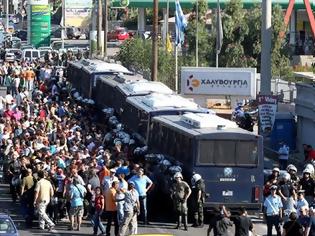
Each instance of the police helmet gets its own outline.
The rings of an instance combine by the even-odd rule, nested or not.
[[[311,174],[312,171],[308,168],[307,168],[303,170],[303,174],[307,173],[310,174]]]
[[[192,185],[196,185],[194,184],[202,178],[201,175],[200,175],[196,173],[192,176],[191,181]]]
[[[292,164],[291,164],[287,167],[287,171],[290,172],[291,170],[297,172],[297,168]]]
[[[183,177],[181,173],[179,172],[177,172],[176,174],[175,172],[174,179],[178,178],[182,178],[183,180]]]
[[[272,172],[276,172],[280,173],[280,169],[277,167],[276,167],[272,169]]]

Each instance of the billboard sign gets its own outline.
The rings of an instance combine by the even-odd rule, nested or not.
[[[37,47],[50,45],[50,40],[51,20],[50,9],[50,5],[31,5],[30,7],[31,11],[30,24],[30,43],[35,46]]]
[[[183,67],[181,71],[181,93],[188,95],[230,95],[252,97],[256,96],[256,68],[222,68],[200,67]]]
[[[65,3],[65,26],[67,27],[74,26],[80,28],[89,28],[89,26],[91,22],[91,16],[93,5],[93,0],[65,0],[64,5]]]
[[[29,0],[29,5],[48,5],[48,3],[49,5],[48,0]]]
[[[278,97],[274,95],[257,95],[258,106],[259,116],[259,122],[260,132],[264,134],[269,133],[271,132],[273,127],[277,110],[277,101]]]

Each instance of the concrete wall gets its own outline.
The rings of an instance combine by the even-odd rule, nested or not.
[[[302,150],[302,146],[305,142],[305,144],[309,144],[315,147],[315,141],[314,137],[315,131],[315,87],[308,84],[299,83],[296,84],[297,92],[297,97],[295,101],[295,110],[297,117],[297,149]]]

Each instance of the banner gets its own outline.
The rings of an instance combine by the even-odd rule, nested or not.
[[[91,16],[93,5],[93,0],[65,0],[65,25],[66,27],[70,27],[72,26],[84,29],[88,29],[91,22]]]
[[[265,133],[265,134],[271,132],[273,128],[274,123],[277,110],[277,96],[271,95],[257,95],[258,106],[259,116],[259,120],[260,132]]]
[[[256,96],[256,68],[222,68],[200,67],[182,67],[181,74],[181,93],[189,95],[228,95],[245,96],[255,98]]]

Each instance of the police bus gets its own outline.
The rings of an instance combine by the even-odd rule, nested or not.
[[[68,63],[67,72],[67,76],[73,87],[79,92],[82,97],[88,98],[92,98],[93,88],[96,87],[97,81],[101,75],[109,75],[114,76],[118,74],[123,74],[132,75],[133,73],[126,68],[119,64],[113,63],[109,63],[99,60],[82,59],[83,60],[71,62]]]
[[[204,178],[206,186],[206,192],[210,194],[205,203],[205,207],[208,208],[223,204],[232,208],[243,206],[249,209],[257,209],[261,208],[263,179],[263,141],[262,137],[251,132],[238,128],[235,123],[212,114],[197,114],[190,113],[181,115],[167,115],[154,117],[150,126],[149,147],[152,152],[169,156],[180,162],[183,169],[184,178],[190,179],[193,172],[199,173]]]
[[[122,123],[128,124],[128,128],[133,131],[141,135],[148,144],[148,136],[150,124],[153,117],[164,115],[179,115],[187,113],[215,113],[211,110],[200,107],[198,104],[187,99],[175,94],[156,93],[152,93],[144,96],[131,96],[126,99],[124,110],[122,114]]]

